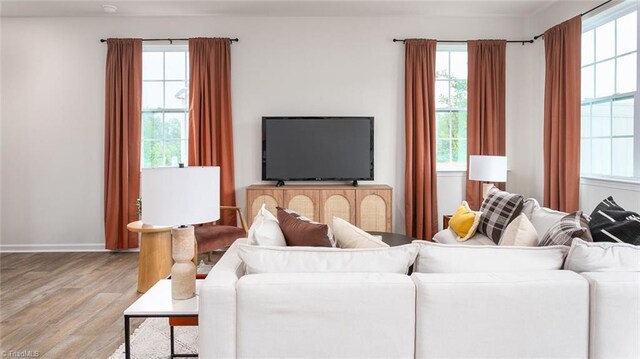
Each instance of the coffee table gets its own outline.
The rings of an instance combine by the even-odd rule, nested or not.
[[[171,317],[198,317],[198,297],[199,289],[203,280],[196,280],[196,295],[192,298],[184,300],[173,300],[171,293],[171,279],[164,279],[159,281],[129,307],[124,311],[125,349],[125,358],[130,359],[131,354],[130,331],[130,318]],[[171,357],[197,357],[197,354],[174,354],[174,337],[173,326],[171,326]]]

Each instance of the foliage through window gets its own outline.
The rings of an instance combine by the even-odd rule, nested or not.
[[[143,50],[142,124],[142,145],[141,156],[143,168],[174,166],[187,161],[188,105],[188,48],[184,46],[145,46]]]
[[[437,170],[466,170],[467,142],[467,55],[466,46],[446,46],[439,45],[436,54],[436,121],[437,143]]]
[[[631,179],[640,177],[640,165],[637,157],[640,150],[638,114],[634,110],[637,92],[637,7],[633,3],[625,2],[583,22],[582,44],[581,117],[581,175],[586,176],[613,177]]]

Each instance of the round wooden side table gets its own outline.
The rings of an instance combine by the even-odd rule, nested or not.
[[[138,276],[137,292],[144,293],[160,280],[166,278],[170,274],[173,263],[172,254],[171,227],[148,225],[142,223],[142,221],[137,221],[127,224],[127,230],[134,232],[141,233]]]

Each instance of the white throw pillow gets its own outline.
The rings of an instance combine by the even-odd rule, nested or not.
[[[541,206],[540,206],[538,201],[534,198],[527,198],[523,203],[522,213],[526,215],[529,220],[531,220],[534,211],[541,209]]]
[[[603,242],[587,242],[576,237],[573,241],[566,260],[564,268],[570,270],[577,272],[594,272],[617,271],[631,271],[640,272],[640,246],[623,243]]]
[[[427,273],[461,273],[484,272],[515,272],[545,270],[556,270],[561,269],[569,247],[563,246],[531,247],[492,246],[449,245],[417,240],[412,242],[420,245],[419,253],[414,266],[414,272]]]
[[[534,227],[524,213],[522,213],[508,225],[503,234],[498,245],[503,246],[537,246],[539,241],[538,235]]]
[[[539,238],[543,238],[544,236],[550,228],[568,214],[568,213],[557,211],[548,208],[542,207],[544,208],[535,209],[532,214],[531,218],[531,222],[536,230],[538,234]]]
[[[266,205],[264,203],[258,212],[248,233],[249,243],[253,245],[270,246],[286,246],[286,241],[283,233],[275,216],[266,209]]]
[[[416,258],[418,246],[410,244],[400,246],[384,248],[350,249],[345,249],[325,247],[273,247],[238,245],[238,254],[245,264],[246,274],[271,273],[302,273],[355,272],[394,273],[406,274]]]
[[[370,248],[389,247],[388,245],[379,239],[372,235],[355,226],[341,218],[334,216],[332,222],[333,234],[337,242],[338,247],[343,248]]]

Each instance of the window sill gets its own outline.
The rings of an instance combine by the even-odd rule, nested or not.
[[[627,190],[633,191],[640,192],[640,181],[631,179],[627,180],[626,179],[614,178],[599,177],[593,176],[580,176],[580,185],[590,185],[609,188]]]

